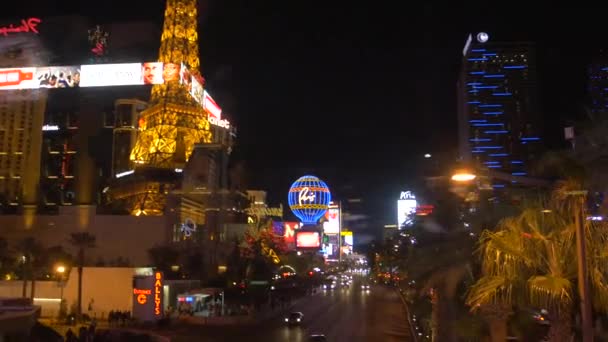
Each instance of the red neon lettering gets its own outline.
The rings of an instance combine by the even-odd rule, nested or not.
[[[36,18],[30,18],[26,20],[24,19],[21,20],[21,24],[17,26],[11,24],[8,26],[0,27],[0,35],[6,36],[10,33],[32,32],[38,34],[40,33],[37,29],[38,23],[39,25],[42,19]]]
[[[161,290],[162,282],[161,284],[162,275],[160,272],[156,272],[155,275],[155,285],[154,283],[155,291],[155,296],[154,300],[155,306],[155,312],[154,310],[155,315],[160,315],[161,313]]]
[[[149,289],[135,289],[133,290],[134,294],[138,294],[151,295],[151,292],[153,292]]]

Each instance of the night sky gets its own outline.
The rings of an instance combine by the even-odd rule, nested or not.
[[[412,176],[424,153],[456,153],[456,80],[463,46],[468,32],[486,31],[496,40],[526,40],[538,43],[541,101],[547,128],[547,141],[550,147],[559,146],[562,126],[584,112],[585,66],[591,54],[607,43],[605,21],[601,10],[561,8],[554,2],[545,6],[532,7],[524,2],[458,2],[457,6],[439,6],[439,2],[416,3],[393,1],[345,1],[207,0],[199,5],[199,31],[202,71],[208,82],[208,90],[224,108],[227,116],[238,127],[239,133],[234,161],[244,160],[251,173],[250,187],[268,190],[272,203],[286,202],[286,193],[291,182],[304,173],[314,173],[328,182],[337,197],[346,196],[340,189],[349,183],[367,201],[369,214],[382,223],[394,222],[394,208],[399,191],[416,182]],[[161,25],[164,1],[33,1],[15,13],[21,15],[81,14],[96,17],[103,21],[137,19],[156,21]],[[120,8],[123,3],[131,4],[128,10]],[[584,25],[574,23],[582,19]]]

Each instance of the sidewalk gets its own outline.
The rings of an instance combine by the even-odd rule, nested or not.
[[[406,300],[401,289],[400,288],[396,288],[395,290],[398,294],[401,300],[405,310],[408,321],[409,328],[411,337],[412,337],[412,341],[416,342],[418,337],[414,331],[414,327],[412,323],[412,320],[408,305]]]

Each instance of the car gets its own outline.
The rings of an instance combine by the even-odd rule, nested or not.
[[[363,284],[362,286],[361,284],[361,289],[362,291],[366,291],[369,292],[370,290],[370,285],[368,284]]]
[[[291,312],[288,317],[285,318],[285,322],[289,325],[300,325],[303,319],[303,315],[304,316],[302,312]]]
[[[313,342],[327,342],[327,338],[322,334],[312,334],[314,335],[310,335],[308,341]]]

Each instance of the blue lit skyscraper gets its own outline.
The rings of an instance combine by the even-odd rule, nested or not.
[[[599,114],[602,114],[608,112],[608,52],[605,50],[600,50],[593,58],[588,67],[588,77],[587,92],[589,101],[588,103],[591,114],[595,117]]]
[[[487,33],[481,33],[468,35],[463,52],[463,58],[458,85],[459,152],[462,159],[479,167],[487,168],[495,172],[515,176],[526,176],[530,162],[538,157],[542,149],[541,128],[542,119],[540,112],[535,68],[536,64],[533,44],[527,43],[515,43],[493,42]],[[494,188],[501,188],[509,185],[504,181],[494,181]]]

